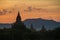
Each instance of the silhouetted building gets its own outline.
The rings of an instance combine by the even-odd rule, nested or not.
[[[40,31],[41,32],[46,32],[46,29],[43,24],[42,27]]]
[[[31,29],[30,27],[31,32],[35,32],[36,31],[31,23]]]
[[[23,40],[25,32],[26,32],[26,28],[22,21],[21,22],[21,17],[19,11],[16,19],[16,21],[17,22],[13,23],[12,28],[12,36],[13,40]]]
[[[26,28],[22,21],[21,22],[21,17],[19,11],[16,19],[16,21],[12,26],[12,30],[14,30],[22,32],[26,32]]]

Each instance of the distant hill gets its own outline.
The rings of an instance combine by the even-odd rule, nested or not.
[[[33,26],[36,30],[40,30],[43,24],[47,30],[49,29],[53,29],[60,26],[60,22],[57,22],[53,20],[47,20],[39,18],[35,19],[28,19],[24,21],[23,21],[26,26],[26,27],[30,28],[30,25],[33,24]]]
[[[8,24],[0,23],[0,28],[11,28],[12,24]]]
[[[40,30],[43,24],[47,30],[49,29],[53,29],[60,26],[60,22],[57,22],[53,20],[47,20],[39,18],[36,19],[27,19],[22,22],[24,22],[24,26],[25,24],[28,29],[29,27],[30,29],[31,23],[36,30]],[[11,28],[12,26],[12,24],[6,24],[0,23],[0,28]]]

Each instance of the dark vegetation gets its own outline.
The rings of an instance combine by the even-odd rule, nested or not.
[[[60,27],[53,30],[50,30],[43,32],[40,31],[38,32],[39,31],[33,32],[27,29],[27,30],[28,31],[24,32],[17,30],[13,31],[12,29],[7,29],[3,28],[5,29],[0,29],[0,39],[3,40],[60,40]]]

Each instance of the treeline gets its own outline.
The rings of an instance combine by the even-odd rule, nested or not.
[[[18,31],[19,30],[13,31],[10,27],[10,29],[3,28],[5,29],[0,29],[0,40],[60,40],[60,27],[57,27],[59,28],[55,28],[54,30],[49,30],[44,32],[38,31],[33,32],[28,29],[27,28],[26,32]],[[15,29],[14,28],[14,30],[15,30]]]

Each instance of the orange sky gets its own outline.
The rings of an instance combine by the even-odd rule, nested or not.
[[[19,9],[20,11],[20,12],[22,19],[23,20],[31,18],[41,18],[51,20],[59,21],[60,23],[60,1],[59,3],[60,0],[34,0],[36,1],[32,0],[0,0],[0,11],[1,12],[4,13],[4,15],[2,14],[1,16],[1,13],[0,14],[0,23],[10,23],[14,22],[18,12]],[[9,10],[6,12],[2,11],[4,10],[2,9]],[[11,11],[11,13],[7,12],[9,11]]]

